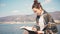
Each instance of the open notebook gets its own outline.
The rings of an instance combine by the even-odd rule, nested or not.
[[[25,26],[21,26],[23,27],[20,27],[20,29],[28,30],[31,31],[35,31],[31,29],[33,28],[31,27]]]
[[[38,32],[42,33],[44,33],[44,31],[40,31],[36,32],[38,31],[32,30],[32,27],[27,27],[29,26],[25,27],[27,26],[23,26],[21,27],[20,28],[25,30],[29,32],[29,34],[37,34]]]
[[[33,30],[32,31],[32,27],[28,27],[27,25],[27,27],[23,26],[21,27],[20,28],[25,30],[29,32],[29,34],[37,34],[37,32]]]

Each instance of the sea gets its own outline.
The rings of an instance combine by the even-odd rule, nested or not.
[[[25,30],[19,28],[22,26],[32,26],[36,24],[0,24],[0,34],[23,34],[23,31]],[[60,34],[60,25],[57,25],[58,30],[58,34]]]

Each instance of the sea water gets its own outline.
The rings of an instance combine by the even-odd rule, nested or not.
[[[25,31],[19,28],[22,26],[33,26],[35,24],[0,24],[0,34],[23,34],[23,31]],[[58,29],[58,34],[60,33],[60,25],[57,25]]]

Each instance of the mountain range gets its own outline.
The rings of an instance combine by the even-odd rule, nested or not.
[[[30,15],[15,15],[3,17],[0,17],[0,22],[25,22],[23,21],[30,22],[34,22],[35,21],[36,15],[32,14]],[[53,12],[49,12],[54,19],[55,20],[60,20],[60,11],[57,11]]]

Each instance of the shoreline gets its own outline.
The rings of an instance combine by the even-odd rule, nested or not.
[[[21,24],[36,24],[34,23],[18,23]],[[5,24],[18,24],[16,23],[2,23]]]

